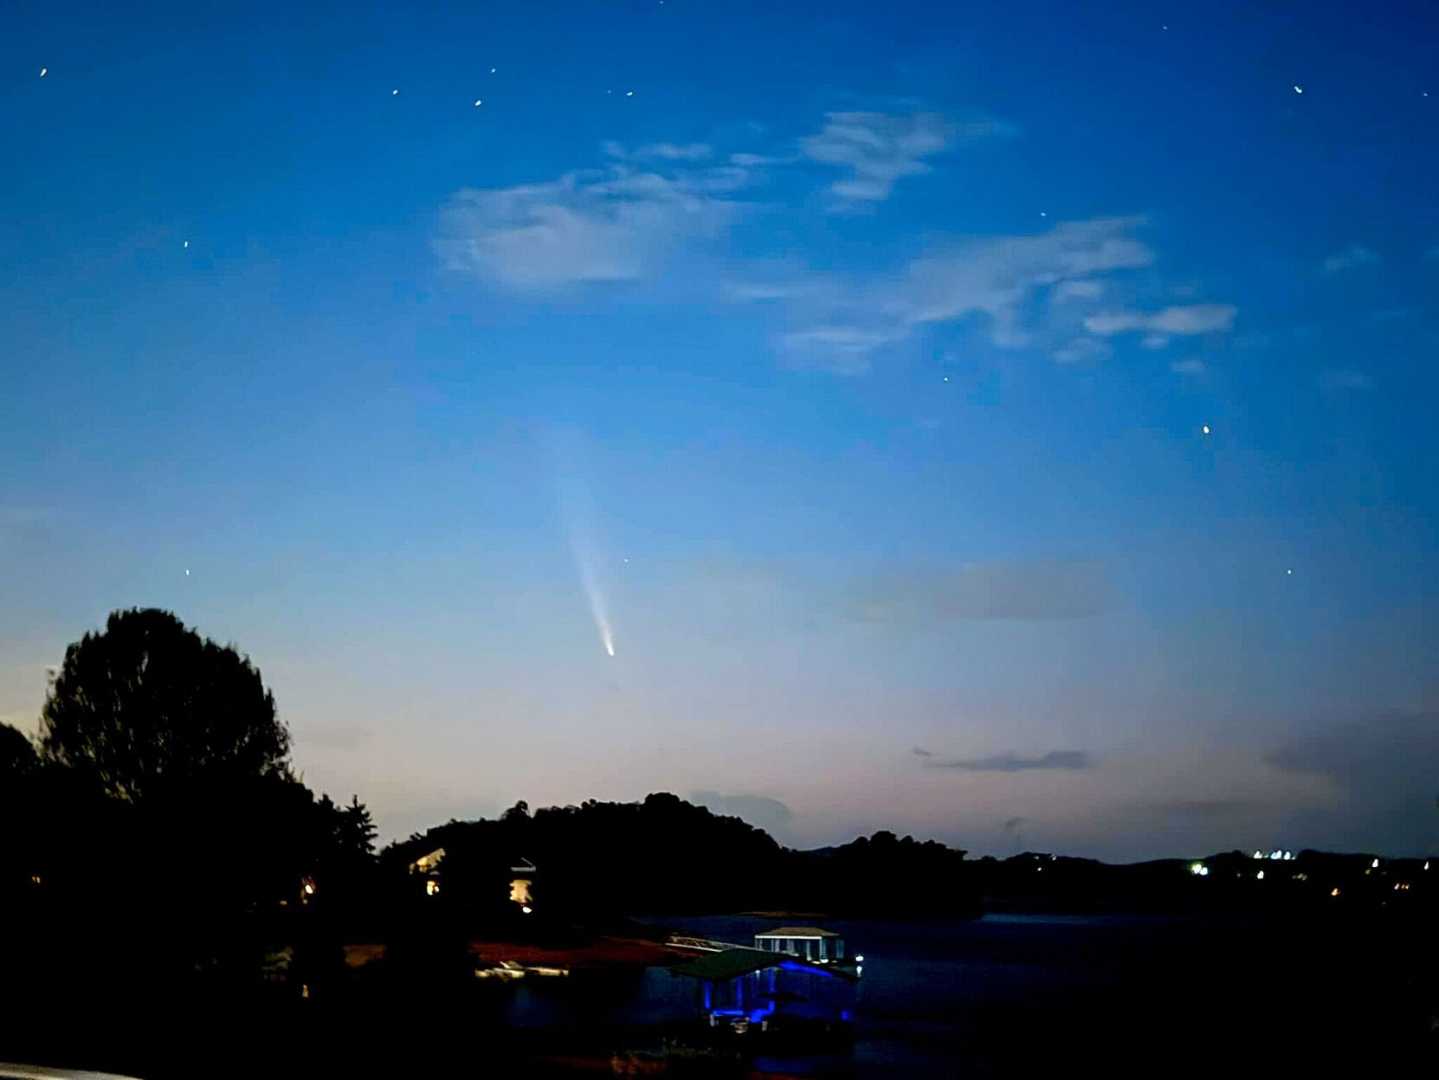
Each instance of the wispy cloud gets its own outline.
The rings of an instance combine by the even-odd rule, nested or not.
[[[1354,269],[1378,264],[1382,258],[1375,251],[1362,245],[1355,244],[1341,251],[1330,255],[1323,260],[1322,269],[1326,274],[1335,274]]]
[[[1370,376],[1362,372],[1354,370],[1328,370],[1319,375],[1319,384],[1322,389],[1330,391],[1359,391],[1372,389],[1373,381]]]
[[[999,344],[1021,344],[1027,339],[1020,327],[1020,306],[1042,289],[1114,271],[1146,267],[1154,263],[1154,252],[1133,234],[1144,222],[1140,217],[1098,219],[1060,224],[1046,233],[998,237],[950,246],[915,261],[908,270],[902,296],[896,302],[908,324],[947,322],[973,315],[989,317],[991,337]]]
[[[1084,560],[1017,560],[974,563],[950,570],[942,569],[877,575],[856,583],[851,589],[847,608],[852,617],[863,622],[921,625],[956,620],[1016,620],[1039,621],[1085,618],[1102,614],[1115,606],[1118,595],[1103,564]]]
[[[1119,311],[1099,312],[1084,319],[1084,326],[1089,332],[1103,336],[1134,332],[1163,336],[1166,342],[1168,335],[1193,335],[1227,331],[1232,329],[1238,308],[1227,304],[1197,304],[1168,307],[1156,312]]]
[[[992,772],[1009,773],[1036,770],[1084,770],[1092,767],[1092,760],[1086,752],[1070,750],[1058,750],[1035,756],[1022,756],[1012,753],[970,759],[927,761],[926,767],[976,772]]]
[[[1004,126],[985,118],[957,124],[936,113],[892,114],[877,112],[830,112],[821,131],[800,141],[801,152],[813,161],[842,168],[849,174],[831,184],[830,191],[836,198],[836,210],[887,199],[899,179],[931,171],[925,159],[941,153],[958,138],[976,138],[1004,132]]]
[[[1076,338],[1053,350],[1051,356],[1058,363],[1065,365],[1076,365],[1100,360],[1112,355],[1112,347],[1105,341],[1090,337]]]
[[[1174,361],[1169,365],[1171,371],[1180,375],[1192,377],[1199,377],[1205,375],[1208,369],[1206,364],[1203,360],[1196,358],[1188,358]]]
[[[813,288],[803,282],[731,282],[725,286],[725,294],[729,299],[744,302],[758,302],[790,300],[813,294]]]
[[[1097,299],[1103,294],[1104,286],[1102,282],[1094,279],[1062,280],[1053,290],[1053,298],[1057,301],[1062,301],[1076,299]]]
[[[635,281],[656,274],[684,245],[717,236],[741,214],[742,204],[730,197],[747,183],[748,173],[734,165],[672,171],[644,171],[618,164],[599,172],[570,174],[551,182],[497,189],[463,189],[455,194],[441,212],[436,248],[447,267],[515,289],[542,290],[583,283]]]
[[[930,758],[934,756],[932,752],[919,746],[912,747],[911,753],[915,756],[922,758]]]
[[[804,370],[820,370],[839,375],[860,375],[870,370],[872,353],[902,338],[903,334],[892,329],[873,329],[841,325],[824,325],[782,335],[781,342],[789,366]]]
[[[1121,304],[1134,295],[1133,274],[1154,265],[1157,255],[1139,235],[1146,219],[1132,215],[1062,223],[1037,234],[991,236],[936,244],[892,273],[864,280],[760,261],[738,275],[670,276],[666,280],[702,280],[732,300],[780,304],[788,326],[773,336],[781,361],[791,368],[851,377],[869,372],[881,355],[900,347],[930,326],[970,322],[994,345],[1005,349],[1034,348],[1063,364],[1093,363],[1110,356],[1114,336],[1134,331],[1147,348],[1164,348],[1172,337],[1226,331],[1236,318],[1233,305],[1196,303],[1145,311]],[[755,169],[787,160],[758,153],[719,154],[707,143],[653,142],[631,149],[615,142],[603,145],[610,162],[605,168],[512,188],[460,190],[442,209],[435,247],[449,268],[517,291],[541,292],[590,283],[653,281],[683,257],[692,265],[745,215],[762,208],[741,195],[757,183]],[[931,113],[842,112],[828,114],[821,130],[799,142],[805,157],[846,171],[829,189],[839,200],[871,204],[885,198],[899,179],[929,171],[928,159],[959,141],[1004,133],[1005,125],[985,118],[959,121]]]
[[[744,152],[737,152],[729,155],[730,164],[741,167],[750,168],[790,164],[800,160],[794,156],[767,155]]]
[[[1078,363],[1103,358],[1110,350],[1104,340],[1083,334],[1082,320],[1093,313],[1096,300],[1115,287],[1116,274],[1150,267],[1156,259],[1153,250],[1135,235],[1145,222],[1137,216],[1064,223],[1039,234],[1001,236],[941,245],[910,262],[895,278],[840,288],[834,284],[811,301],[795,305],[798,315],[825,332],[808,342],[817,351],[829,337],[839,344],[852,344],[835,331],[842,326],[860,331],[871,351],[902,341],[926,326],[976,319],[990,341],[1001,348],[1042,347],[1060,363]],[[831,369],[852,373],[865,367],[853,364],[851,355],[840,355]]]
[[[697,142],[684,144],[665,142],[647,144],[632,150],[615,141],[606,141],[601,147],[607,156],[620,160],[650,160],[696,162],[705,160],[713,156],[713,149],[709,144]],[[736,166],[742,163],[732,161]]]

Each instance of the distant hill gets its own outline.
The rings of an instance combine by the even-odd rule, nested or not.
[[[762,829],[663,792],[632,803],[599,802],[529,811],[523,802],[494,820],[453,821],[392,845],[380,855],[385,877],[396,890],[414,889],[407,867],[424,854],[443,847],[445,895],[469,912],[510,913],[507,888],[512,866],[526,858],[538,866],[534,886],[537,906],[584,921],[638,914],[754,911],[823,913],[834,916],[971,917],[984,910],[1101,912],[1231,909],[1253,910],[1302,904],[1337,911],[1376,906],[1412,909],[1439,895],[1425,861],[1308,851],[1255,858],[1254,853],[1220,852],[1200,860],[1170,859],[1123,865],[1032,851],[1006,859],[967,859],[965,851],[884,831],[842,845],[804,851],[784,847]]]
[[[804,852],[783,847],[768,834],[736,817],[719,815],[667,793],[656,793],[637,803],[585,802],[578,806],[541,808],[532,813],[521,803],[493,821],[450,822],[385,849],[380,860],[394,881],[422,854],[444,847],[445,889],[483,908],[505,898],[502,882],[518,859],[529,859],[538,867],[534,889],[549,911],[564,908],[577,915],[608,916],[652,912],[703,912],[753,910],[801,910],[845,914],[976,914],[979,900],[963,851],[883,831],[842,846]]]

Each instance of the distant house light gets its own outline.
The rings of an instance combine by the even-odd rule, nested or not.
[[[1340,890],[1338,887],[1334,887],[1331,891],[1330,895],[1332,898],[1336,898],[1340,896]]]
[[[1371,863],[1371,869],[1378,869],[1380,865],[1380,861],[1378,858],[1374,858]]]
[[[1265,877],[1265,873],[1262,869],[1256,873],[1256,879],[1262,881]]]
[[[1264,855],[1262,851],[1256,850],[1253,854],[1253,859],[1263,859]]]
[[[509,901],[526,906],[531,901],[531,880],[527,878],[515,878],[510,882]]]
[[[441,847],[421,856],[409,865],[408,869],[411,874],[420,873],[427,873],[436,868],[444,859],[446,855],[445,849]]]
[[[430,879],[426,881],[426,896],[435,896],[439,894],[440,890],[440,883],[436,880]]]
[[[527,905],[523,905],[521,908],[522,913],[527,915],[532,913],[533,909]]]

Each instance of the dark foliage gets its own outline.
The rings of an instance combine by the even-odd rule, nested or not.
[[[437,847],[446,849],[443,872],[446,903],[464,907],[478,918],[502,918],[515,906],[506,902],[510,867],[523,857],[539,865],[535,906],[585,922],[644,912],[729,911],[749,909],[804,909],[853,914],[973,914],[977,904],[962,851],[885,832],[836,848],[802,852],[784,848],[763,831],[735,817],[718,815],[667,793],[655,793],[639,803],[586,802],[578,806],[540,808],[533,813],[521,802],[497,819],[449,823],[386,850],[382,857],[389,880],[403,888],[408,864]]]
[[[30,774],[38,766],[38,757],[29,739],[17,729],[7,724],[0,724],[0,782],[12,781],[16,778]]]
[[[140,982],[196,976],[257,981],[273,943],[316,937],[296,921],[323,913],[336,930],[363,918],[366,900],[373,891],[375,825],[358,797],[343,807],[311,791],[293,775],[288,759],[288,736],[257,670],[234,650],[203,639],[167,612],[134,610],[112,614],[105,629],[72,645],[45,704],[39,755],[15,729],[0,730],[0,812],[13,824],[0,838],[0,908],[22,914],[26,932],[8,941],[18,971],[33,946],[39,982],[63,983],[76,971],[99,986],[114,977]],[[95,941],[103,942],[107,963],[98,976],[93,971]]]
[[[102,633],[89,633],[70,647],[44,704],[40,746],[45,760],[89,777],[109,797],[135,802],[173,790],[193,790],[196,785],[284,775],[288,769],[289,734],[277,717],[273,696],[264,688],[259,671],[235,650],[199,636],[170,613],[152,608],[112,612]]]

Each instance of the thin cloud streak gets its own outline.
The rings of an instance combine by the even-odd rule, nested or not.
[[[1378,264],[1382,261],[1378,253],[1362,245],[1355,244],[1342,251],[1330,255],[1323,260],[1322,267],[1324,273],[1332,275],[1359,268]]]
[[[1084,326],[1089,332],[1105,336],[1141,331],[1157,335],[1193,335],[1231,330],[1238,310],[1231,304],[1200,304],[1183,306],[1172,306],[1153,313],[1122,311],[1098,313],[1084,319]]]
[[[927,761],[924,767],[973,772],[987,772],[1008,773],[1043,770],[1075,771],[1093,768],[1092,760],[1085,751],[1051,751],[1042,755],[1026,757],[1010,753],[971,759]]]

